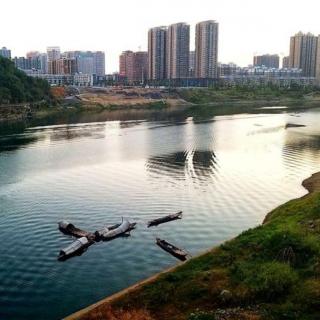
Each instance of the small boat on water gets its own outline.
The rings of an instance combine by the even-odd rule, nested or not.
[[[76,240],[68,246],[60,251],[58,256],[58,260],[65,260],[71,257],[76,255],[80,255],[82,253],[92,244],[93,244],[93,241],[88,240],[88,238],[86,237],[82,237]]]
[[[62,232],[66,234],[68,234],[78,238],[86,237],[87,238],[90,240],[94,240],[95,236],[93,233],[82,230],[76,227],[72,224],[67,221],[64,220],[58,223],[59,229]]]
[[[147,225],[149,226],[147,227],[156,226],[160,224],[175,220],[180,219],[182,219],[182,211],[179,211],[179,212],[172,214],[159,218],[149,221]]]
[[[95,238],[97,239],[106,240],[110,240],[122,235],[126,234],[135,228],[136,224],[137,223],[131,223],[127,220],[123,220],[121,224],[116,224],[110,227],[106,227],[100,230],[95,232]]]
[[[156,238],[156,244],[164,250],[166,251],[175,257],[183,261],[185,261],[187,258],[188,254],[186,251],[175,246],[166,241],[159,238]]]

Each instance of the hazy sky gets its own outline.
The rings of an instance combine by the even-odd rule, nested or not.
[[[219,62],[234,62],[240,65],[246,65],[252,62],[252,56],[256,53],[271,53],[288,54],[289,46],[289,36],[301,30],[305,32],[320,33],[320,0],[217,0],[163,0],[159,1],[147,0],[124,0],[120,1],[96,0],[3,0],[0,4],[0,47],[6,46],[12,50],[12,54],[20,56],[31,50],[45,51],[47,46],[59,45],[62,50],[101,50],[106,52],[106,69],[108,73],[118,70],[118,57],[122,50],[129,50],[147,49],[147,32],[150,27],[180,22],[187,22],[191,24],[191,48],[194,48],[194,26],[196,22],[212,19],[218,21],[220,26],[219,39]]]

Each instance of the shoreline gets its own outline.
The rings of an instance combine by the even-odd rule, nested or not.
[[[206,108],[216,112],[220,108],[236,108],[254,111],[258,110],[262,107],[268,107],[272,106],[276,107],[283,106],[287,106],[287,110],[293,110],[297,109],[302,110],[320,107],[320,98],[294,98],[282,97],[269,99],[264,98],[251,100],[243,98],[237,99],[227,99],[219,100],[203,103],[194,103],[181,99],[173,99],[173,98],[157,100],[147,101],[135,104],[125,100],[120,100],[115,104],[88,103],[84,101],[73,104],[64,104],[56,106],[42,107],[30,107],[6,105],[0,106],[0,125],[13,124],[19,122],[38,121],[45,121],[51,117],[84,115],[89,114],[110,113],[110,115],[117,112],[138,112],[177,111],[181,111],[191,109]]]
[[[74,320],[97,319],[102,319],[102,312],[103,311],[99,312],[99,307],[103,310],[108,310],[109,306],[111,308],[113,304],[125,297],[142,289],[147,285],[151,285],[161,278],[163,276],[169,275],[169,274],[178,270],[182,266],[186,265],[188,262],[193,261],[205,256],[210,253],[214,253],[221,245],[218,246],[211,248],[203,252],[189,260],[185,262],[179,263],[173,267],[160,272],[148,278],[138,282],[129,287],[122,290],[95,303],[75,312],[70,315],[62,319],[67,320]],[[320,192],[320,172],[318,172],[313,174],[309,177],[302,181],[302,185],[308,192],[308,194],[296,199],[289,201],[300,200],[306,197]],[[262,221],[262,226],[269,223],[270,218],[272,218],[272,213],[278,210],[276,208],[266,215],[266,216],[263,222]],[[237,239],[237,236],[236,238],[225,241],[222,246],[228,243]],[[99,318],[96,317],[96,311],[100,314]],[[279,208],[285,205],[286,204],[282,204]]]

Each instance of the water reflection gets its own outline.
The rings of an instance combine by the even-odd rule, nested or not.
[[[1,267],[0,272],[0,319],[60,319],[64,316],[176,263],[174,259],[154,246],[155,236],[160,235],[186,249],[195,255],[260,223],[268,211],[288,200],[303,194],[304,190],[300,186],[302,179],[319,170],[320,146],[319,112],[302,113],[294,122],[307,126],[303,128],[293,127],[282,129],[292,118],[289,114],[269,115],[239,115],[208,118],[200,121],[189,112],[180,113],[169,120],[164,112],[161,121],[140,121],[142,112],[129,122],[115,121],[30,128],[15,136],[8,133],[0,139],[6,147],[24,146],[18,150],[0,153],[0,241],[5,244],[10,238],[10,246],[0,246]],[[130,238],[120,238],[105,245],[97,243],[84,255],[60,265],[56,259],[56,252],[70,243],[68,237],[61,237],[57,228],[57,221],[67,219],[89,230],[97,230],[102,224],[120,221],[121,216],[137,222],[139,226]],[[184,212],[184,219],[151,230],[146,228],[146,221],[179,210]]]
[[[319,164],[320,160],[319,152],[320,148],[320,136],[314,135],[304,134],[300,134],[293,132],[289,132],[286,136],[286,141],[282,149],[282,158],[285,165],[289,168],[296,168],[297,164],[301,166],[306,166],[304,159],[309,159],[309,162],[313,162],[315,165]]]
[[[300,135],[298,136],[293,137],[288,136],[286,140],[286,143],[284,147],[284,150],[289,150],[297,152],[301,152],[306,150],[311,152],[314,151],[318,152],[320,148],[320,136],[312,135]]]
[[[4,151],[12,151],[20,148],[35,142],[40,138],[38,137],[26,135],[17,135],[15,136],[7,136],[1,137],[0,135],[0,153]]]
[[[101,123],[99,124],[87,126],[84,125],[80,126],[67,126],[63,128],[59,127],[60,128],[55,128],[53,129],[51,134],[50,135],[50,141],[69,140],[82,138],[86,138],[103,139],[105,136],[105,123]]]
[[[206,177],[214,173],[217,169],[217,161],[215,153],[212,151],[208,151],[190,150],[188,151],[182,151],[160,156],[155,156],[148,158],[147,162],[146,167],[149,173],[154,174],[161,176],[171,176],[176,179],[177,178],[184,179],[188,177],[198,178],[200,179],[206,176]]]
[[[133,120],[131,121],[120,121],[120,128],[122,129],[127,128],[131,128],[139,125],[145,122],[145,120]]]

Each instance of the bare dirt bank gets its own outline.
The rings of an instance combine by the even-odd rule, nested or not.
[[[303,181],[302,186],[307,189],[309,193],[320,192],[320,172],[314,174],[310,177]]]

